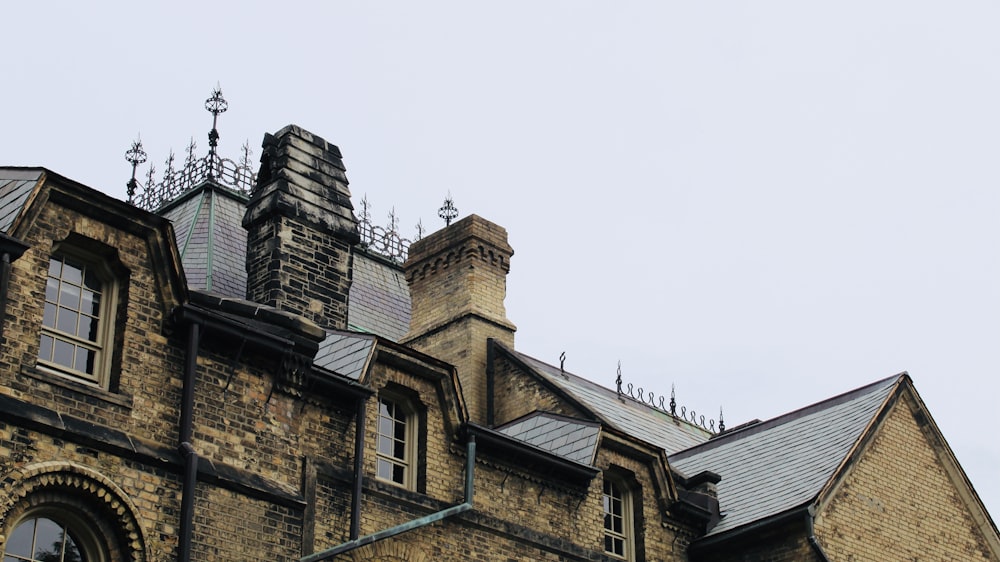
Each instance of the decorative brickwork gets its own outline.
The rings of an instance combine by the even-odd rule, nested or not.
[[[410,333],[402,340],[420,351],[430,352],[457,367],[472,420],[478,423],[486,422],[486,340],[491,337],[513,348],[515,327],[506,317],[504,303],[506,292],[506,276],[513,251],[508,244],[506,230],[476,215],[470,215],[450,226],[413,243],[405,267],[407,281],[410,287],[412,306]]]

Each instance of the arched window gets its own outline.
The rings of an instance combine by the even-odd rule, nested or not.
[[[103,562],[107,560],[107,553],[103,551],[95,531],[81,516],[68,511],[42,508],[28,512],[17,524],[4,545],[3,562]]]

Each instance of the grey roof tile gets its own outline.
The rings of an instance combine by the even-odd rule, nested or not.
[[[0,232],[8,233],[14,221],[21,211],[42,174],[42,169],[0,168]]]
[[[376,340],[374,336],[328,331],[327,336],[321,343],[313,364],[355,381],[360,381]]]
[[[499,432],[572,461],[588,465],[592,464],[596,450],[597,436],[600,430],[599,424],[576,419],[545,412],[536,412],[497,428]]]
[[[719,502],[724,518],[708,535],[719,534],[800,506],[814,499],[846,456],[900,379],[898,375],[780,417],[720,436],[702,445],[671,455],[668,459],[671,466],[689,476],[708,470],[722,475],[718,487]]]
[[[194,189],[181,196],[176,203],[167,206],[162,215],[173,222],[177,243],[188,284],[193,289],[204,290],[235,298],[246,298],[246,272],[245,259],[247,234],[241,223],[245,209],[245,198],[223,188],[214,189],[206,185]]]
[[[404,337],[409,330],[411,303],[408,285],[401,268],[360,251],[355,254],[353,276],[349,297],[348,323],[351,328],[379,335],[393,341],[398,341]]]
[[[521,359],[543,377],[572,396],[613,427],[646,442],[664,449],[668,454],[683,450],[708,440],[712,434],[706,430],[635,400],[628,396],[619,395],[617,391],[604,387],[523,354],[514,352]]]

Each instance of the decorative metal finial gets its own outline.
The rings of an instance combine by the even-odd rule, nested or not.
[[[421,240],[425,231],[425,227],[423,227],[422,222],[423,221],[419,220],[416,226],[417,234],[416,240]]]
[[[127,183],[127,190],[128,202],[132,204],[138,183],[136,178],[137,166],[147,161],[147,155],[142,146],[141,141],[137,135],[137,139],[133,142],[131,147],[125,154],[125,159],[132,164],[132,174],[131,178]]]
[[[453,219],[455,219],[458,215],[459,211],[454,205],[452,197],[449,191],[447,198],[446,197],[443,206],[439,209],[438,214],[440,218],[444,219],[446,223],[446,227],[450,225]]]
[[[621,394],[622,392],[622,379],[621,362],[619,359],[618,363],[617,370],[616,384],[618,393]]]
[[[671,396],[669,404],[671,416],[672,415],[676,416],[676,407],[677,405],[675,395],[675,387],[673,383],[671,386]]]
[[[217,129],[217,120],[219,115],[228,110],[228,103],[222,96],[221,86],[217,83],[216,88],[212,91],[212,96],[205,101],[205,107],[209,112],[213,114],[213,123],[212,128],[208,135],[210,148],[209,153],[209,177],[213,177],[213,172],[211,168],[214,164],[216,157],[216,149],[220,136]]]
[[[720,407],[720,413],[719,418],[718,429],[719,433],[723,433],[725,431],[725,427],[723,415],[723,410],[721,406]]]
[[[564,364],[566,356],[566,351],[562,351],[559,357],[560,361],[560,370],[561,374],[564,374]]]

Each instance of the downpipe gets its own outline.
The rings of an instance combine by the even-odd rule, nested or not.
[[[189,326],[187,349],[184,368],[178,451],[182,456],[184,464],[181,510],[179,526],[178,562],[191,562],[194,510],[195,490],[197,480],[198,456],[192,445],[194,400],[195,396],[194,390],[195,384],[198,352],[201,334],[201,324],[192,321]]]

